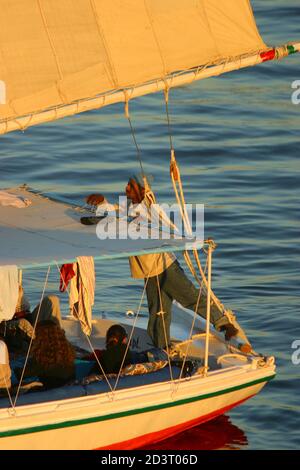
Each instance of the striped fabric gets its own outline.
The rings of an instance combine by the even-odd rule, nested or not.
[[[73,268],[76,276],[71,279],[70,288],[70,307],[72,315],[80,321],[82,330],[86,335],[90,335],[92,330],[92,307],[94,304],[95,278],[94,260],[93,257],[77,257],[78,264],[74,263]]]

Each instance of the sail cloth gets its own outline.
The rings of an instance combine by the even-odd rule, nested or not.
[[[11,206],[19,208],[23,208],[28,206],[31,202],[29,200],[25,200],[21,198],[14,195],[10,194],[5,191],[0,190],[0,205],[5,206]]]
[[[119,225],[115,231],[116,239],[99,239],[96,234],[96,225],[88,226],[80,224],[80,218],[89,214],[77,207],[52,200],[22,188],[12,188],[7,191],[12,194],[29,199],[33,204],[23,209],[0,206],[0,265],[16,265],[23,269],[36,267],[69,263],[75,262],[78,256],[93,256],[95,260],[122,258],[143,254],[179,251],[186,249],[199,248],[203,245],[203,240],[184,239],[163,239],[161,233],[152,229],[151,238],[143,239],[131,239],[126,232],[126,227]]]
[[[96,96],[142,85],[155,80],[162,79],[177,71],[184,71],[194,67],[215,63],[267,49],[258,32],[249,0],[53,0],[0,0],[0,82],[5,83],[6,104],[0,104],[0,133],[59,118],[67,114],[73,114],[90,109],[89,100]],[[70,107],[73,102],[82,105]],[[22,117],[27,117],[25,121],[17,121]],[[68,112],[63,111],[68,107]]]

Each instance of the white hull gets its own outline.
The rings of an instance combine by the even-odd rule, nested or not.
[[[107,394],[18,407],[13,417],[10,410],[0,410],[0,449],[94,449],[98,448],[123,449],[137,448],[143,444],[159,440],[192,426],[215,417],[258,393],[267,381],[275,375],[274,367],[267,367],[254,371],[248,364],[247,366],[224,369],[211,373],[205,378],[197,376],[181,382],[177,390],[172,392],[170,383],[159,383],[115,392],[113,398]]]
[[[260,364],[257,356],[239,357],[234,365],[227,364],[224,368],[210,369],[207,376],[197,375],[172,382],[167,378],[162,382],[120,389],[112,393],[103,392],[98,394],[18,406],[14,410],[0,407],[0,449],[44,449],[55,450],[72,449],[77,450],[106,448],[111,449],[133,449],[165,438],[222,414],[258,393],[268,381],[275,376],[275,367],[273,357]],[[93,321],[92,343],[95,348],[103,347],[106,330],[114,321],[102,319]],[[210,342],[210,356],[214,360],[229,353],[222,334],[212,331]],[[64,321],[64,327],[70,340],[78,346],[84,347],[86,343],[77,321],[69,318]],[[173,332],[176,336],[190,326],[193,316],[191,312],[175,305],[178,330]],[[149,338],[144,328],[135,327],[132,348],[138,350],[149,349]],[[201,336],[190,345],[189,356],[203,358],[205,338]],[[205,324],[203,319],[197,315],[194,331],[202,331]],[[126,327],[130,332],[132,319],[128,319]]]

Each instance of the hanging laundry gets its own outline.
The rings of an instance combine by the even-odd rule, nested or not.
[[[60,292],[65,292],[66,289],[70,281],[75,275],[74,269],[73,266],[74,266],[72,262],[71,264],[65,264],[61,266],[60,271],[60,286],[59,288]]]
[[[4,341],[0,340],[0,389],[9,388],[11,387],[11,369],[9,363],[9,356],[7,347]]]
[[[14,316],[17,304],[19,294],[18,271],[17,266],[11,266],[1,266],[0,269],[0,321],[5,320],[10,320]]]
[[[7,348],[5,343],[3,342],[5,341],[0,340],[0,365],[6,364],[7,362]]]
[[[86,335],[90,335],[92,330],[92,307],[94,304],[95,280],[95,276],[94,261],[93,257],[77,257],[77,264],[73,265],[75,276],[71,279],[70,288],[70,299],[69,299],[71,314],[80,321],[82,330]]]

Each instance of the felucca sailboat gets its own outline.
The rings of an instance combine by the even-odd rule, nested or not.
[[[300,51],[300,43],[296,42],[277,47],[267,47],[259,34],[249,0],[37,0],[2,1],[0,20],[0,80],[5,86],[5,103],[0,105],[0,134],[16,131],[115,103],[124,103],[126,115],[130,122],[129,100],[148,94],[163,91],[168,112],[169,91],[173,88],[242,68],[285,57]],[[48,391],[20,394],[21,388],[0,398],[0,449],[131,449],[169,436],[219,415],[258,393],[266,383],[275,376],[274,358],[261,356],[251,349],[242,351],[240,346],[248,342],[241,329],[237,342],[226,342],[223,334],[216,331],[200,317],[176,304],[174,308],[174,318],[191,328],[189,336],[177,346],[184,363],[188,361],[199,363],[187,379],[183,369],[169,363],[157,365],[155,370],[145,366],[142,373],[132,374],[132,368],[113,377],[103,377],[95,382],[86,381]],[[5,192],[21,201],[30,200],[31,204],[23,209],[0,205],[1,267],[15,266],[26,275],[26,269],[47,267],[46,285],[50,266],[75,262],[78,256],[91,256],[98,260],[122,258],[135,255],[174,251],[181,251],[195,279],[206,289],[208,319],[211,299],[234,323],[233,315],[222,304],[211,289],[211,258],[214,247],[213,242],[188,238],[167,240],[162,239],[101,241],[95,236],[95,228],[80,225],[83,209],[47,198],[26,188],[9,188]],[[185,210],[183,188],[171,138],[171,177],[175,193],[188,234],[190,228]],[[132,348],[141,351],[150,346],[146,330],[136,327],[136,318],[124,323],[130,336]],[[78,347],[85,347],[85,338],[76,319],[67,317],[62,324],[70,341]],[[94,318],[90,342],[94,348],[103,346],[106,331],[113,321]],[[197,252],[206,247],[208,274],[202,267]]]

